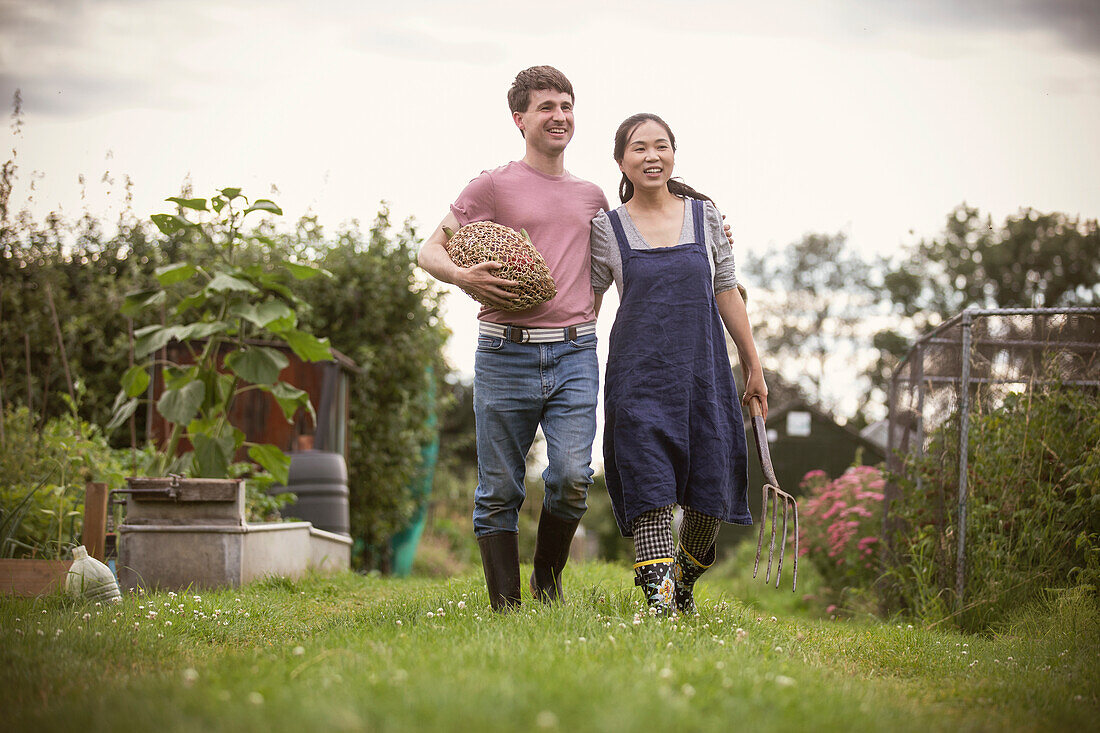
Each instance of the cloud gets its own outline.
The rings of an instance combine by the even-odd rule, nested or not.
[[[1048,34],[1072,49],[1094,55],[1100,54],[1100,4],[1095,0],[969,0],[962,2],[955,0],[930,0],[925,2],[907,3],[889,3],[889,12],[918,24],[974,35],[993,34],[1024,35],[1039,32]]]

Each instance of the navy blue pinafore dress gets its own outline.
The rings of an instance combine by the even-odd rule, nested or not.
[[[631,249],[617,210],[608,213],[622,259],[623,293],[611,334],[605,381],[604,453],[606,482],[619,528],[624,537],[632,536],[632,521],[644,512],[676,503],[732,524],[753,524],[747,503],[747,451],[744,424],[713,289],[712,273],[704,233],[704,208],[701,201],[689,198],[694,226],[694,242],[645,250]]]

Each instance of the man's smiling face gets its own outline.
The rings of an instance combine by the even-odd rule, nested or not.
[[[572,137],[574,129],[573,108],[573,98],[567,93],[548,89],[531,91],[529,106],[526,111],[513,113],[514,122],[523,134],[529,147],[545,155],[557,155],[562,153]]]

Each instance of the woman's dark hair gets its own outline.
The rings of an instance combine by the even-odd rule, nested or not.
[[[629,117],[621,123],[616,132],[614,146],[614,158],[617,163],[621,163],[624,157],[628,140],[638,126],[647,121],[652,121],[663,127],[668,134],[669,141],[675,153],[676,143],[675,137],[667,123],[657,115],[650,113],[639,113]],[[666,185],[671,194],[684,198],[692,198],[702,200],[713,201],[707,196],[699,192],[679,179],[671,178]],[[624,173],[619,186],[619,195],[621,202],[625,203],[633,197],[634,191],[633,184]]]

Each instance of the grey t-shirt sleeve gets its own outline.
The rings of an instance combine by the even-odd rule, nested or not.
[[[710,240],[711,252],[715,267],[714,284],[714,290],[715,294],[735,289],[738,283],[736,275],[735,260],[733,250],[723,230],[723,222],[722,215],[712,203],[704,200],[705,216],[705,223],[707,235]]]
[[[601,294],[607,291],[614,282],[613,264],[611,260],[613,254],[615,261],[619,259],[618,248],[610,221],[605,211],[601,211],[592,219],[590,235],[591,263],[591,283],[595,294]]]

